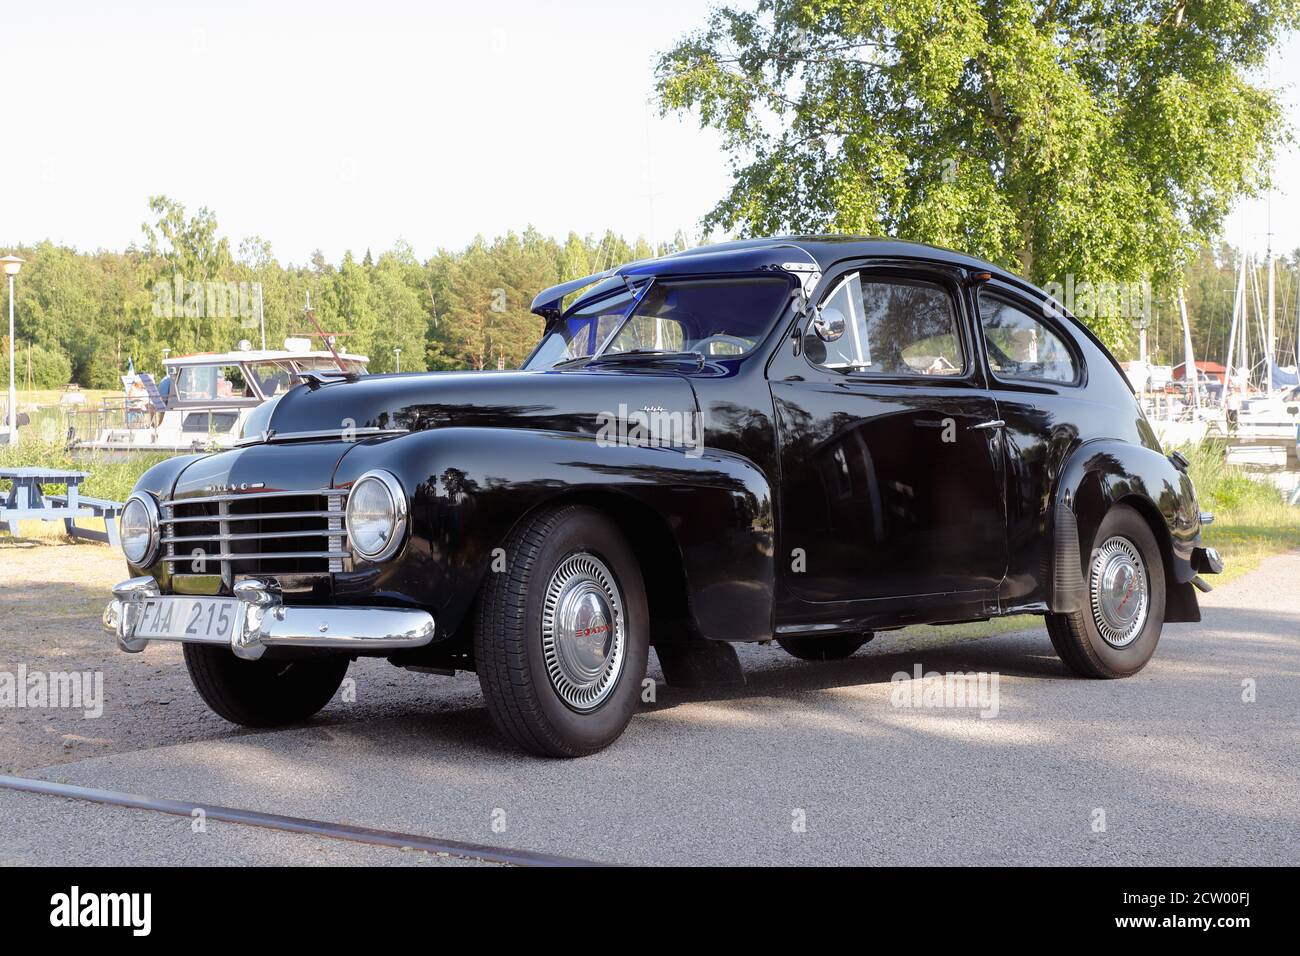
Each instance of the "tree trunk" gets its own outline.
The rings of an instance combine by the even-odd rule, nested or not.
[[[1019,255],[1021,276],[1028,281],[1036,281],[1033,273],[1034,263],[1033,232],[1032,222],[1027,218],[1023,218],[1020,226],[1022,245]]]

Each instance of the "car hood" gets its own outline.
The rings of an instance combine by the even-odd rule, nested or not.
[[[679,422],[693,427],[697,399],[689,382],[681,375],[652,373],[549,372],[425,373],[364,377],[355,381],[332,382],[313,389],[302,385],[276,400],[257,431],[271,430],[272,443],[254,443],[194,460],[178,473],[171,496],[180,499],[226,493],[305,491],[328,487],[339,461],[356,444],[346,438],[365,439],[375,430],[412,432],[441,427],[528,428],[597,435],[603,430],[617,441],[620,435],[609,431],[623,421],[645,419],[647,437],[680,437]]]
[[[316,388],[301,386],[279,398],[266,425],[280,441],[296,435],[337,433],[351,429],[361,438],[368,429],[415,431],[447,426],[529,428],[595,434],[611,416],[622,418],[641,412],[693,414],[697,406],[694,391],[685,377],[673,373],[578,371],[541,371],[533,372],[449,372],[375,376],[326,384]]]

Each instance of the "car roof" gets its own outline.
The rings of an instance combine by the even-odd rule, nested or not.
[[[314,359],[333,361],[333,353],[326,351],[252,350],[239,350],[227,352],[198,353],[189,355],[165,358],[163,364],[167,367],[224,366],[239,364],[255,364],[289,360]],[[339,352],[338,357],[346,361],[351,361],[362,364],[368,364],[368,356]]]
[[[850,258],[909,258],[948,262],[1013,278],[1009,273],[993,264],[973,256],[936,246],[900,239],[851,235],[830,234],[826,235],[791,235],[730,241],[677,252],[650,261],[673,262],[705,254],[713,256],[727,252],[741,253],[753,250],[786,247],[796,247],[806,252],[823,271],[842,259]]]
[[[710,273],[747,272],[786,268],[792,264],[811,266],[823,273],[842,260],[860,258],[907,259],[946,263],[981,272],[987,272],[1001,280],[1042,296],[1047,295],[1027,281],[985,260],[952,250],[907,240],[851,235],[790,235],[729,241],[676,252],[655,258],[630,262],[596,275],[573,280],[544,290],[533,300],[532,311],[549,318],[559,316],[564,297],[615,276],[634,277]],[[590,292],[583,292],[570,306],[587,299]]]

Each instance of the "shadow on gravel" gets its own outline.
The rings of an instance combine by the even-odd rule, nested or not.
[[[796,661],[774,646],[740,652],[747,682],[742,686],[683,688],[664,685],[657,691],[657,703],[647,705],[646,710],[664,710],[688,702],[732,700],[760,696],[791,696],[816,691],[888,683],[900,672],[912,678],[916,664],[925,672],[962,673],[995,672],[1003,676],[1055,680],[1074,679],[1053,653],[1046,632],[1022,632],[941,646],[890,649],[886,643],[878,647],[874,643],[846,660],[819,662]],[[783,659],[772,661],[757,658],[760,653]]]

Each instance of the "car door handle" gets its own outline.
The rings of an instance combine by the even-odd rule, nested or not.
[[[970,430],[992,430],[1005,428],[1006,421],[998,419],[984,422],[970,426]]]

